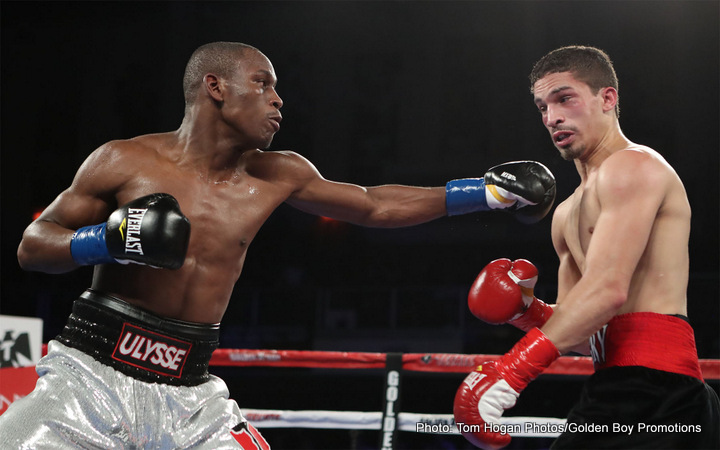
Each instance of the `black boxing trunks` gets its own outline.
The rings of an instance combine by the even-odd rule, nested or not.
[[[74,303],[72,312],[65,327],[56,340],[69,347],[75,348],[129,376],[143,381],[186,386],[198,385],[209,379],[208,368],[210,357],[219,344],[219,324],[202,324],[186,322],[162,317],[136,307],[119,299],[88,288]]]
[[[565,430],[552,445],[553,449],[637,448],[660,449],[707,449],[720,447],[720,407],[717,395],[702,379],[696,352],[693,330],[683,317],[641,312],[616,316],[591,339],[591,349],[596,371],[586,382],[580,400],[569,413]]]

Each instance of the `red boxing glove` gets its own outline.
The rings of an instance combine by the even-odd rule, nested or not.
[[[548,319],[553,311],[552,307],[534,297],[533,289],[536,283],[538,274],[537,268],[527,260],[521,259],[513,261],[503,258],[491,262],[482,270],[474,282],[468,295],[468,306],[472,313],[478,318],[488,323],[499,324],[509,323],[526,332],[535,327],[541,327]]]
[[[457,428],[466,439],[477,447],[488,449],[497,449],[508,445],[512,439],[500,424],[500,419],[504,411],[514,406],[519,394],[528,384],[548,367],[560,354],[554,344],[538,329],[534,328],[529,332],[507,353],[498,360],[481,365],[467,376],[457,391],[454,402],[454,417]]]

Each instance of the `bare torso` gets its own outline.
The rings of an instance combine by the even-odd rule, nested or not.
[[[133,264],[112,264],[96,266],[92,286],[163,316],[192,322],[219,323],[229,302],[232,290],[241,273],[248,247],[262,225],[282,202],[303,211],[369,227],[405,227],[427,222],[446,215],[444,186],[426,187],[387,185],[367,187],[324,179],[310,161],[296,153],[288,151],[265,152],[208,134],[207,128],[197,127],[195,133],[183,135],[182,126],[180,131],[142,136],[129,140],[109,142],[92,153],[80,167],[70,187],[61,193],[25,231],[18,249],[18,260],[24,269],[52,273],[64,273],[79,267],[70,252],[72,235],[79,228],[104,222],[118,206],[151,193],[166,193],[175,197],[191,225],[189,246],[183,266],[177,270],[159,269]],[[270,120],[263,119],[259,129],[272,129]]]
[[[172,132],[167,134],[146,136],[123,142],[119,151],[134,153],[132,158],[125,157],[122,169],[129,172],[115,195],[117,206],[149,193],[162,192],[174,195],[191,224],[191,235],[185,264],[179,270],[161,270],[139,265],[102,265],[95,268],[93,287],[122,298],[132,303],[165,316],[188,321],[213,323],[219,322],[226,308],[234,285],[240,275],[248,247],[261,226],[276,207],[286,200],[293,190],[291,178],[285,177],[282,183],[277,176],[283,172],[281,161],[286,155],[276,152],[246,151],[233,171],[211,175],[199,171],[191,164],[185,164],[173,144],[176,140]]]
[[[674,171],[659,154],[649,148],[634,145],[624,151],[638,151],[650,156],[655,170],[659,171],[662,182],[655,187],[661,191],[662,198],[649,234],[647,244],[632,275],[627,300],[616,314],[644,311],[668,314],[687,314],[686,295],[689,268],[688,243],[690,228],[690,208],[683,185]],[[566,273],[560,273],[560,277],[576,281],[585,274],[587,253],[590,247],[596,245],[605,246],[607,242],[595,242],[593,233],[603,208],[597,193],[599,178],[612,179],[612,174],[602,174],[602,166],[597,170],[589,172],[585,180],[568,199],[558,206],[554,218],[554,242],[560,258],[568,262],[565,268]],[[564,299],[559,296],[558,305]]]
[[[73,258],[71,247],[73,234],[80,228],[105,222],[118,206],[152,193],[166,193],[175,197],[191,225],[189,246],[183,266],[179,270],[156,269],[147,266],[112,264],[96,266],[92,286],[163,316],[192,322],[218,323],[225,312],[234,286],[242,270],[248,247],[262,225],[283,201],[304,212],[370,227],[399,227],[417,225],[446,215],[445,186],[429,187],[389,185],[367,187],[325,179],[307,159],[291,151],[264,152],[257,149],[269,147],[276,132],[280,129],[282,101],[275,90],[277,80],[271,62],[256,49],[232,55],[239,61],[226,77],[209,71],[187,87],[185,115],[178,131],[141,136],[132,139],[108,142],[93,152],[80,167],[70,187],[61,193],[25,231],[18,249],[18,261],[23,269],[48,273],[66,273],[83,264]]]

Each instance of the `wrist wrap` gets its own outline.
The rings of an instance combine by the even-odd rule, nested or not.
[[[527,332],[534,328],[541,328],[547,321],[553,313],[553,308],[541,300],[533,297],[533,300],[527,310],[516,318],[509,321],[508,323],[513,325],[523,331]]]
[[[486,198],[484,178],[467,178],[449,181],[446,185],[446,207],[448,216],[459,215],[473,212],[490,210]]]
[[[518,393],[522,390],[561,355],[555,346],[539,328],[533,328],[507,353],[496,362],[496,369],[513,389]]]
[[[83,227],[77,230],[73,235],[71,241],[71,255],[75,262],[81,265],[94,265],[112,263],[117,262],[109,253],[105,240],[106,232],[106,223]]]

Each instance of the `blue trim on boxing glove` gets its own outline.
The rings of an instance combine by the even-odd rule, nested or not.
[[[77,230],[72,237],[71,244],[71,254],[75,262],[81,265],[94,265],[112,263],[118,262],[109,254],[105,239],[106,233],[106,223],[83,227]]]
[[[485,182],[484,178],[468,178],[449,181],[446,185],[446,208],[449,216],[458,215],[480,211],[487,211],[491,209],[487,203],[485,189]]]

